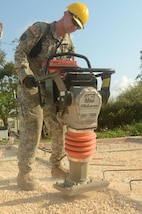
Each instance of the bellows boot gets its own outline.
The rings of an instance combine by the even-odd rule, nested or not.
[[[35,190],[38,188],[38,185],[36,181],[32,178],[30,173],[29,172],[27,173],[23,172],[19,172],[18,176],[17,177],[17,183],[18,187],[22,190],[30,191]]]
[[[53,178],[64,178],[64,179],[68,177],[69,173],[68,170],[67,170],[61,166],[59,165],[52,165],[51,172],[52,179]]]

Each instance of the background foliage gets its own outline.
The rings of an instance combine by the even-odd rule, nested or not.
[[[14,65],[13,62],[6,62],[6,53],[5,55],[4,51],[0,50],[0,118],[3,120],[4,126],[8,127],[8,117],[18,116],[17,115],[17,102],[15,98],[16,98],[17,77],[16,73],[14,69]]]

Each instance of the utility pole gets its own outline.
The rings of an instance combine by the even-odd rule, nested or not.
[[[140,58],[141,62],[140,66],[141,72],[142,74],[142,51],[140,51]]]
[[[3,25],[4,24],[0,23],[0,46],[1,44],[2,37],[3,31]]]
[[[1,22],[0,24],[0,39],[2,39],[3,28],[3,24]]]

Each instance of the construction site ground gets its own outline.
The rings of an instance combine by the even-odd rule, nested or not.
[[[49,162],[50,152],[51,152],[50,143],[45,144],[47,150],[45,152],[38,148],[37,157],[33,169],[33,175],[39,182],[39,189],[35,191],[25,191],[21,190],[17,187],[16,178],[18,173],[17,160],[17,144],[3,145],[0,146],[0,214],[19,214],[23,213],[28,214],[61,214],[65,213],[70,214],[142,214],[142,137],[131,137],[127,138],[103,139],[97,140],[97,150],[89,164],[88,172],[89,176],[98,180],[106,179],[110,183],[108,187],[103,189],[92,189],[92,191],[82,193],[72,196],[68,196],[62,192],[57,190],[52,186],[57,182],[65,182],[60,179],[52,179],[50,172],[51,167]],[[68,160],[66,156],[63,163],[68,168]]]

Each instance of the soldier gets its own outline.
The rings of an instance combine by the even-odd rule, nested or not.
[[[79,29],[83,29],[86,22],[87,22],[89,15],[88,9],[84,3],[76,2],[68,6],[61,19],[52,23],[48,24],[44,22],[39,22],[35,23],[24,32],[20,38],[20,42],[16,49],[15,56],[15,66],[19,79],[19,83],[17,89],[17,96],[19,113],[20,127],[20,139],[18,153],[18,164],[19,172],[17,178],[18,187],[24,190],[33,190],[37,189],[37,182],[31,177],[32,165],[34,161],[37,148],[40,140],[42,128],[43,120],[48,129],[48,133],[51,138],[52,144],[52,153],[50,158],[51,166],[51,173],[52,177],[66,177],[68,171],[61,166],[61,161],[64,156],[64,154],[63,125],[57,120],[57,108],[46,103],[42,109],[40,105],[36,78],[40,77],[42,74],[42,62],[48,58],[51,54],[66,52],[74,52],[75,50],[69,34]],[[62,111],[59,108],[58,111]]]

